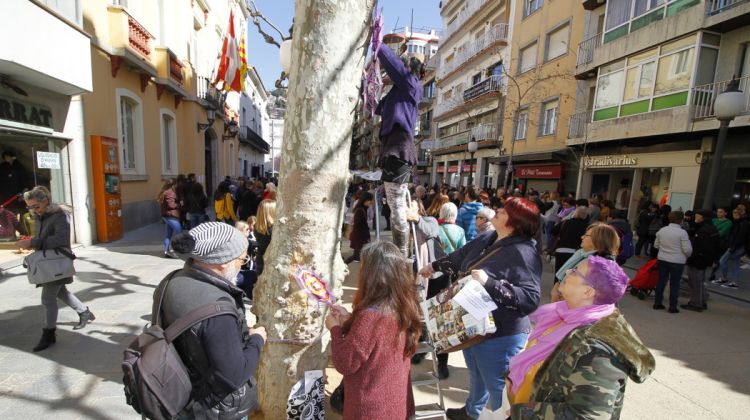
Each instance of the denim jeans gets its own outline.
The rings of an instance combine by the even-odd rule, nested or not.
[[[505,375],[508,369],[510,359],[522,350],[526,344],[528,337],[527,333],[519,333],[515,335],[491,338],[462,351],[469,371],[470,383],[469,395],[465,403],[467,415],[477,419],[489,400],[492,411],[498,410],[502,405],[502,400],[505,383]]]
[[[187,213],[187,219],[189,223],[190,229],[192,229],[202,223],[207,219],[206,215],[202,213]]]
[[[685,265],[658,260],[659,278],[655,294],[655,304],[663,304],[663,296],[667,283],[669,283],[670,290],[669,301],[669,308],[677,308],[680,283]]]
[[[745,251],[744,247],[740,246],[732,252],[732,251],[727,250],[721,258],[719,262],[721,271],[724,279],[733,282],[739,281],[741,257],[744,255]]]
[[[56,327],[58,315],[58,308],[57,299],[59,299],[75,310],[79,314],[86,311],[87,307],[72,293],[68,290],[65,284],[58,281],[42,285],[42,290],[41,301],[45,308],[45,312],[46,328],[51,329]]]
[[[171,241],[173,234],[178,234],[182,232],[182,227],[179,219],[171,217],[163,217],[162,219],[166,226],[165,236],[163,241],[164,251],[166,253],[168,252],[170,247]]]

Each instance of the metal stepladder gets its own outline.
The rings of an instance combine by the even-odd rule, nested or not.
[[[417,347],[416,354],[430,354],[432,361],[432,371],[425,373],[416,373],[412,372],[411,377],[412,387],[417,388],[430,386],[434,385],[437,389],[438,399],[437,403],[416,406],[415,414],[409,419],[413,420],[437,418],[447,419],[442,389],[437,373],[438,369],[437,358],[437,354],[430,336],[431,335],[427,334],[422,336],[422,340]],[[419,248],[416,233],[416,228],[413,222],[409,222],[414,245],[414,254],[418,270],[422,266],[420,261]],[[419,281],[419,276],[417,276],[417,289],[421,301],[426,300],[427,288],[425,283]],[[425,320],[423,317],[423,331],[426,331]]]

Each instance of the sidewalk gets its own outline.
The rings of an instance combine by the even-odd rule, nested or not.
[[[120,365],[124,348],[149,320],[153,290],[166,273],[182,265],[182,261],[160,258],[163,225],[155,224],[128,233],[124,239],[113,243],[77,249],[77,279],[70,287],[96,315],[97,319],[83,330],[71,331],[78,317],[70,308],[61,308],[57,344],[46,351],[34,354],[31,349],[39,338],[44,315],[39,291],[28,284],[23,270],[19,266],[0,276],[0,419],[37,418],[115,420],[140,418],[125,402],[122,389]],[[657,368],[653,376],[643,385],[628,383],[622,419],[743,419],[750,410],[750,336],[747,332],[749,304],[718,294],[712,297],[709,311],[702,313],[682,312],[676,315],[651,310],[652,300],[640,301],[627,294],[619,307],[657,358]],[[462,355],[455,353],[450,355],[451,377],[444,382],[447,407],[461,407],[468,393],[468,377]],[[349,265],[350,273],[343,286],[343,302],[350,304],[356,288],[357,262]],[[414,393],[418,404],[435,402],[435,389],[425,388]],[[546,264],[543,279],[543,298],[546,302],[552,277],[551,268]],[[330,367],[328,393],[340,382],[340,376]],[[346,241],[342,246],[345,257],[351,252]],[[426,369],[430,361],[425,361],[417,369]],[[327,418],[341,418],[328,411]]]

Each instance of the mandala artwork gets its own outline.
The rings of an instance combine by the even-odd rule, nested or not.
[[[312,299],[327,305],[333,305],[335,302],[335,298],[330,290],[328,282],[319,274],[305,267],[298,267],[294,275],[301,290],[305,291]]]

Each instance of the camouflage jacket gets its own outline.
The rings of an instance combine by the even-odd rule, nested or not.
[[[644,382],[655,368],[655,361],[653,356],[617,309],[613,314],[594,324],[573,330],[557,347],[536,374],[529,402],[512,406],[512,419],[619,419],[628,376],[637,383]]]

